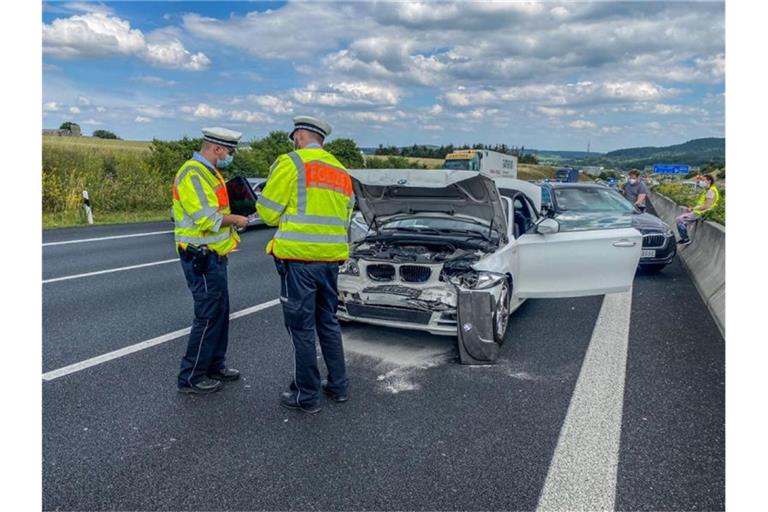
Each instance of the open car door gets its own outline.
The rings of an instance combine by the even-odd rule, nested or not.
[[[618,227],[560,232],[558,224],[552,219],[542,219],[536,228],[518,238],[519,269],[515,281],[518,294],[521,298],[552,298],[597,295],[625,291],[631,287],[641,252],[642,234],[632,227]],[[542,223],[548,226],[549,230],[542,229]]]
[[[238,176],[232,178],[226,182],[227,193],[229,198],[231,213],[237,215],[248,216],[256,212],[256,204],[257,198],[255,193],[246,178]]]

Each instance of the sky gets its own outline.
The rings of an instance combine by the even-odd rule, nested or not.
[[[331,123],[334,137],[351,137],[361,146],[483,143],[546,149],[608,151],[627,147],[671,145],[700,137],[725,137],[725,3],[721,2],[223,2],[43,2],[43,127],[56,129],[64,120],[79,123],[86,135],[103,128],[129,140],[171,139],[200,136],[202,126],[223,126],[243,132],[244,141],[291,128],[293,115],[315,115]]]

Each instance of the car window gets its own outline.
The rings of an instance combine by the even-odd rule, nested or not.
[[[634,209],[631,204],[625,199],[611,190],[594,187],[589,188],[585,187],[581,188],[574,187],[572,188],[558,188],[554,190],[558,212],[604,212],[631,213]]]

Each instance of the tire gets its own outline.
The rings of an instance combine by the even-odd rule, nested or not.
[[[494,341],[501,346],[503,344],[505,335],[508,328],[510,314],[509,309],[511,297],[511,292],[509,282],[510,281],[506,280],[503,283],[499,301],[493,315],[493,329]]]

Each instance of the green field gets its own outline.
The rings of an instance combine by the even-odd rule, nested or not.
[[[125,151],[136,151],[140,153],[148,152],[151,144],[151,141],[132,141],[109,139],[103,139],[83,136],[79,137],[43,136],[43,146],[56,147],[73,147],[99,149],[111,149]]]
[[[150,163],[150,142],[96,139],[88,137],[68,137],[44,136],[42,142],[42,203],[43,227],[48,228],[78,225],[86,223],[82,205],[82,191],[87,190],[92,201],[94,222],[98,223],[135,222],[157,220],[159,212],[168,210],[171,203],[170,186],[175,169],[155,169]]]

